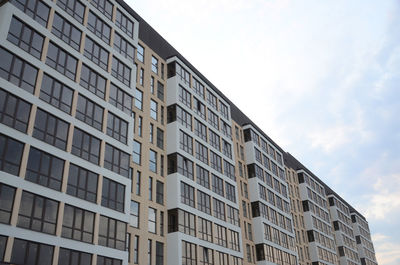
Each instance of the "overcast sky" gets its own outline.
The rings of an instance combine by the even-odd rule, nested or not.
[[[359,1],[347,0],[307,1],[241,0],[128,0],[129,5],[136,11],[248,116],[284,149],[292,154],[357,209],[368,218],[379,265],[400,265],[400,55],[400,0]]]

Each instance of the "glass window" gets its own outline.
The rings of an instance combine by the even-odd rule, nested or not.
[[[157,152],[154,151],[150,149],[149,156],[149,170],[156,173],[157,171]]]
[[[60,191],[61,189],[62,180],[64,168],[64,160],[58,158],[50,154],[32,147],[30,149],[25,179],[43,186],[56,190]]]
[[[144,50],[143,45],[142,47],[139,43],[138,45],[137,54],[137,58],[140,62],[144,62]]]
[[[120,9],[117,9],[116,19],[115,24],[125,33],[130,37],[133,38],[134,23],[124,14],[122,13]]]
[[[106,144],[105,150],[104,167],[116,173],[128,178],[129,176],[129,155],[126,153],[108,144]]]
[[[108,112],[107,125],[107,131],[106,129],[107,135],[108,135],[121,142],[125,144],[127,143],[128,125],[126,121],[122,119],[110,112]]]
[[[217,97],[209,90],[207,90],[207,101],[216,111],[217,109]]]
[[[199,217],[198,218],[198,234],[200,239],[205,240],[209,242],[213,242],[212,227],[212,222],[206,219]]]
[[[181,86],[179,86],[179,101],[181,102],[189,108],[191,108],[191,96],[190,92],[185,89]]]
[[[194,130],[195,134],[205,141],[207,141],[207,127],[202,123],[196,119],[195,118],[195,123]]]
[[[103,40],[106,44],[110,44],[110,39],[111,27],[107,25],[104,21],[97,16],[91,11],[90,10],[88,18],[87,27],[91,32],[92,32],[98,37]]]
[[[219,128],[219,119],[217,115],[213,112],[209,110],[208,113],[208,121],[210,124],[211,125],[218,130]]]
[[[198,209],[203,212],[208,214],[211,215],[211,197],[205,193],[200,191],[201,190],[197,190],[197,209]]]
[[[67,194],[95,203],[97,198],[97,191],[98,175],[88,170],[70,163],[67,190]]]
[[[192,122],[192,118],[191,114],[190,114],[186,111],[181,108],[182,107],[177,106],[177,115],[176,113],[177,119],[178,121],[187,128],[191,130]]]
[[[88,253],[78,251],[64,248],[60,248],[59,256],[58,265],[84,265],[91,264],[92,260],[92,255]]]
[[[125,187],[125,186],[119,183],[104,177],[103,176],[102,195],[101,205],[108,208],[113,209],[117,211],[122,212],[124,211]]]
[[[51,265],[53,261],[53,255],[54,247],[49,245],[28,241],[21,239],[16,238],[13,245],[11,257],[11,263],[16,264],[42,265]]]
[[[4,256],[7,242],[8,238],[9,237],[4,236],[0,236],[0,260],[4,260]]]
[[[131,216],[130,220],[130,224],[134,227],[139,228],[140,214],[140,203],[137,202],[132,200],[130,206],[130,214]]]
[[[201,142],[195,141],[196,158],[203,162],[203,163],[208,164],[208,151],[207,147],[200,143]]]
[[[235,190],[235,186],[232,185],[227,182],[225,182],[226,198],[231,201],[235,203],[236,203],[236,197]]]
[[[11,42],[40,60],[44,41],[44,37],[31,27],[15,17],[13,17],[11,23],[7,39]]]
[[[164,86],[161,82],[157,81],[157,96],[160,100],[164,101]]]
[[[220,139],[219,135],[214,132],[210,129],[208,130],[209,134],[209,142],[211,145],[212,146],[219,151],[220,151]]]
[[[221,157],[212,151],[210,151],[210,166],[214,169],[221,173],[222,173],[222,161]]]
[[[75,127],[71,153],[80,157],[83,159],[96,164],[99,164],[100,150],[100,146],[101,140]]]
[[[111,73],[114,77],[127,86],[130,87],[131,75],[131,69],[121,61],[114,56],[112,62],[112,66]]]
[[[136,107],[141,110],[144,108],[142,108],[143,106],[143,92],[136,88],[135,93],[135,107]]]
[[[152,71],[156,74],[158,74],[158,59],[153,56],[152,55],[152,59],[151,63],[152,65],[151,67]]]
[[[197,263],[197,256],[196,245],[185,241],[182,241],[182,264],[189,264],[193,265]]]
[[[193,180],[194,179],[193,170],[193,162],[187,158],[177,153],[173,154],[168,155],[168,174],[172,174],[176,172],[177,172]]]
[[[137,140],[134,140],[133,149],[133,154],[132,158],[133,162],[139,165],[141,164],[141,143],[136,141]]]
[[[18,175],[19,173],[20,166],[24,144],[20,142],[1,134],[0,135],[0,170],[8,173],[14,175]]]
[[[49,14],[50,8],[43,2],[39,0],[12,0],[11,3],[24,12],[29,16],[35,20],[44,27],[48,26],[47,25]]]
[[[115,30],[114,35],[114,43],[113,48],[118,52],[124,56],[126,58],[130,60],[128,61],[134,62],[135,50],[134,46],[130,44],[127,40],[118,33]]]
[[[113,105],[124,112],[130,115],[132,111],[132,96],[125,92],[120,88],[111,83],[110,88],[109,103]]]
[[[48,48],[47,56],[46,60],[46,64],[57,71],[74,81],[75,81],[77,66],[77,59],[64,50],[62,49],[57,45],[56,45],[52,42],[50,42]]]
[[[95,265],[122,265],[122,260],[115,259],[98,255],[97,258],[97,264]]]
[[[17,130],[26,133],[28,125],[31,107],[31,104],[25,101],[2,89],[0,89],[0,122]]]
[[[18,218],[17,226],[35,231],[41,232],[54,235],[56,232],[56,227],[58,211],[58,207],[59,203],[56,201],[37,195],[24,191],[23,190],[21,201]]]
[[[193,187],[183,182],[181,182],[181,201],[182,203],[192,207],[195,208],[195,204],[194,189]]]
[[[62,237],[84,242],[91,243],[93,242],[94,227],[95,213],[76,207],[66,204],[64,208],[64,216],[62,230]]]
[[[162,242],[158,242],[157,240],[156,245],[156,264],[159,265],[164,265],[164,244]]]
[[[222,125],[221,128],[222,133],[229,138],[232,138],[231,126],[230,126],[225,122],[221,120]]]
[[[224,175],[235,181],[236,181],[235,170],[235,169],[234,165],[231,164],[225,160],[224,161]]]
[[[153,199],[153,178],[149,176],[148,181],[148,187],[149,201],[152,201]]]
[[[202,98],[204,98],[204,86],[195,78],[193,78],[193,88],[198,95]]]
[[[223,140],[223,146],[222,144],[223,154],[231,159],[232,159],[232,150],[231,146],[227,141]]]
[[[68,134],[69,128],[69,124],[66,122],[40,109],[38,109],[36,113],[35,126],[34,124],[33,137],[34,137],[47,143],[60,149],[65,150],[67,145]]]
[[[220,101],[220,112],[224,118],[225,118],[229,120],[229,117],[228,108],[225,104]]]
[[[125,251],[126,229],[126,223],[101,215],[100,217],[99,232],[99,239],[98,243],[99,245],[113,248]]]
[[[82,121],[100,131],[102,131],[103,117],[103,108],[87,98],[79,94],[78,99],[78,101],[76,109],[76,117],[77,119]]]
[[[139,84],[142,86],[144,86],[144,69],[142,68],[140,69],[139,78]]]
[[[90,2],[94,7],[95,7],[105,16],[109,19],[112,20],[113,8],[113,4],[108,0],[94,0]]]
[[[187,134],[180,130],[180,149],[181,149],[192,155],[193,153],[193,138]]]
[[[190,76],[189,72],[180,65],[181,64],[176,63],[176,73],[184,83],[190,86]]]
[[[148,212],[148,232],[152,233],[156,233],[156,222],[157,210],[153,208],[149,207]]]
[[[204,104],[199,100],[195,97],[193,97],[193,108],[194,112],[198,114],[202,119],[206,120],[206,108]]]
[[[37,77],[38,69],[1,47],[0,48],[0,59],[1,57],[0,66],[0,77],[21,88],[33,94],[35,86]]]
[[[86,57],[92,61],[95,64],[99,66],[106,71],[108,71],[108,66],[109,52],[100,45],[87,36],[86,37],[85,41],[84,56]]]
[[[158,105],[156,101],[152,100],[150,102],[150,117],[154,119],[155,120],[157,120],[158,112]]]
[[[79,51],[80,47],[82,32],[76,27],[71,23],[61,16],[56,12],[54,16],[52,27],[52,33],[62,40],[75,50]],[[87,42],[88,38],[86,38]]]
[[[9,224],[11,220],[11,218],[12,210],[14,202],[14,198],[16,189],[10,186],[0,183],[0,223],[4,223]],[[1,250],[0,252],[0,256],[1,258],[3,252]],[[0,250],[2,249],[0,245]]]
[[[164,183],[161,182],[157,180],[156,183],[156,202],[159,204],[163,205],[164,203]]]
[[[197,183],[201,185],[206,188],[210,189],[209,171],[205,169],[198,165],[196,165],[196,175]]]
[[[157,147],[161,149],[164,149],[164,131],[159,128],[157,128]]]
[[[227,221],[232,224],[238,226],[240,226],[239,210],[232,207],[228,205],[227,206]]]
[[[59,0],[55,3],[64,10],[70,15],[78,21],[78,22],[83,23],[85,8],[85,6],[78,0]]]
[[[71,109],[73,96],[74,91],[69,87],[50,76],[44,73],[40,93],[40,99],[41,99],[59,109],[69,114],[71,113]]]
[[[79,84],[102,99],[104,99],[105,98],[106,80],[105,78],[84,64],[82,64],[81,75]]]

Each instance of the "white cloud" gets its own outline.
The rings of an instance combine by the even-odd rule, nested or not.
[[[400,244],[394,241],[392,237],[382,234],[373,234],[372,239],[374,243],[376,253],[376,257],[379,265],[398,265],[400,262]]]
[[[400,216],[400,173],[396,173],[398,174],[394,174],[383,176],[377,176],[377,179],[373,186],[374,190],[374,193],[370,194],[366,203],[366,205],[364,205],[367,218],[373,220],[384,220],[387,222],[399,221],[397,220],[393,220],[393,217]]]

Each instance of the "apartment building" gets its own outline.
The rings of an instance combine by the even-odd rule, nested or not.
[[[0,262],[15,264],[121,265],[136,264],[159,265],[207,265],[277,264],[282,265],[338,264],[340,253],[353,253],[348,264],[377,264],[368,226],[365,218],[334,193],[328,193],[329,187],[274,142],[204,76],[122,0],[11,0],[1,2],[0,9]],[[339,235],[348,237],[350,241],[334,241]],[[339,222],[347,229],[334,230]]]
[[[353,227],[354,234],[356,239],[358,254],[362,265],[377,265],[376,257],[374,248],[370,233],[369,226],[367,220],[353,208],[351,206],[350,211],[351,219]]]
[[[2,250],[1,257],[3,261],[19,264],[75,264],[76,259],[82,264],[128,264],[127,239],[127,229],[130,218],[131,171],[129,162],[133,143],[133,126],[130,103],[134,95],[131,87],[135,85],[135,66],[131,60],[138,43],[138,21],[117,3],[95,1],[85,4],[78,1],[13,1],[5,1],[0,9],[1,107],[1,190],[2,212],[1,232]]]
[[[327,189],[329,205],[333,226],[335,233],[335,239],[338,255],[340,265],[359,265],[360,261],[357,250],[355,237],[354,234],[350,214],[350,210],[341,197],[340,197],[331,190]]]
[[[295,242],[290,211],[290,203],[288,193],[287,184],[284,172],[282,151],[259,132],[256,128],[251,125],[245,125],[243,127],[249,188],[251,190],[250,197],[252,212],[252,220],[255,232],[254,239],[256,247],[257,264],[267,264],[271,263],[282,264],[296,264],[297,256],[295,249]]]
[[[296,240],[296,249],[298,256],[298,265],[307,265],[311,264],[307,234],[307,231],[305,227],[304,216],[302,202],[300,195],[299,182],[296,170],[290,167],[285,160],[285,166],[286,178],[288,183],[291,211],[293,223],[294,232]]]

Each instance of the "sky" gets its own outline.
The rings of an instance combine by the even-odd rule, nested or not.
[[[369,222],[379,265],[400,265],[400,55],[400,0],[373,0],[365,1],[345,0],[307,1],[269,0],[127,0],[131,7],[140,15],[252,120],[283,148],[294,156],[365,216]]]

